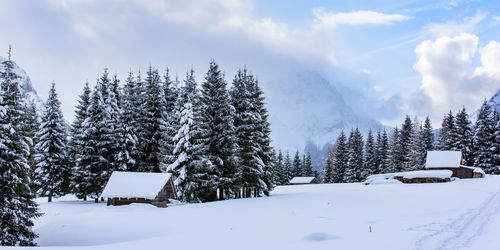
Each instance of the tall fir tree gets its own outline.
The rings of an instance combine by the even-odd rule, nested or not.
[[[60,101],[58,100],[54,82],[52,84],[42,117],[42,120],[40,128],[36,135],[38,142],[35,147],[36,157],[36,179],[37,185],[41,188],[38,192],[41,196],[48,197],[48,202],[52,202],[52,197],[57,197],[68,193],[71,175],[71,169],[68,164],[67,157],[67,134],[66,125],[62,114]]]
[[[364,168],[362,174],[362,179],[363,179],[370,175],[375,174],[379,174],[380,172],[379,167],[377,164],[376,145],[373,136],[372,130],[370,129],[368,134],[367,137],[364,152],[365,152],[364,157],[365,157],[364,162]]]
[[[388,154],[389,152],[389,162],[387,172],[398,172],[402,171],[403,167],[403,162],[402,160],[404,157],[403,153],[402,155],[400,136],[399,129],[396,127],[393,131],[390,138],[389,147]]]
[[[68,158],[70,166],[72,166],[72,176],[70,184],[70,188],[71,192],[75,194],[78,198],[86,200],[85,190],[81,188],[86,185],[79,185],[85,182],[86,170],[82,168],[83,166],[78,164],[78,163],[82,157],[82,153],[84,149],[85,141],[84,133],[85,129],[83,125],[85,120],[88,118],[88,114],[87,110],[90,105],[90,97],[91,91],[88,82],[84,85],[83,93],[79,97],[78,104],[76,107],[75,118],[72,124],[70,132],[70,140],[68,144]]]
[[[407,115],[404,121],[400,131],[399,136],[400,155],[402,163],[402,168],[405,169],[410,169],[409,164],[410,164],[408,156],[410,153],[410,145],[411,141],[414,131],[414,125],[410,117]]]
[[[332,149],[327,155],[325,162],[323,166],[322,173],[322,182],[325,183],[332,183],[333,181],[333,163],[334,153],[334,149]]]
[[[314,174],[312,166],[312,161],[310,152],[306,152],[304,155],[303,159],[303,163],[304,175],[308,177],[312,177]]]
[[[285,180],[285,184],[288,184],[292,177],[292,161],[289,153],[287,150],[284,160],[284,166]]]
[[[494,158],[491,150],[494,137],[495,122],[491,108],[486,101],[482,105],[480,109],[476,123],[475,123],[473,139],[474,157],[474,167],[479,167],[483,169],[487,174],[499,174],[499,169],[494,163]]]
[[[236,148],[234,133],[235,130],[233,120],[235,110],[230,101],[227,85],[222,71],[213,59],[209,64],[209,68],[201,87],[200,105],[202,110],[201,115],[201,122],[206,130],[205,141],[207,145],[207,156],[214,165],[217,170],[217,182],[219,186],[219,199],[227,198],[232,196],[231,191],[237,188],[236,183],[235,175],[238,171],[237,167]]]
[[[26,158],[29,153],[29,147],[24,137],[22,130],[23,107],[21,97],[18,81],[18,76],[13,72],[14,64],[10,59],[10,47],[9,49],[9,58],[2,63],[3,68],[0,72],[0,163],[0,245],[5,246],[13,246],[18,245],[25,246],[36,245],[34,241],[37,235],[32,229],[33,224],[33,219],[40,216],[37,205],[33,200],[33,194],[30,188],[29,166]]]
[[[364,156],[363,152],[364,146],[362,135],[357,127],[355,130],[351,131],[348,142],[348,152],[347,165],[344,177],[344,182],[356,182],[361,181],[363,177]]]
[[[194,76],[194,72],[192,69],[186,76],[185,84],[181,91],[176,104],[179,120],[179,129],[173,139],[174,145],[173,153],[175,157],[175,161],[168,167],[167,171],[172,173],[175,179],[175,183],[178,189],[178,194],[181,199],[188,202],[202,202],[217,199],[213,196],[217,189],[217,170],[207,156],[208,147],[206,146],[205,137],[206,132],[200,123],[201,115],[201,110],[199,106],[199,97]]]
[[[137,134],[138,140],[138,154],[137,158],[138,166],[138,170],[144,172],[160,172],[161,146],[160,142],[163,135],[161,128],[164,121],[165,107],[163,93],[161,86],[161,79],[157,69],[153,69],[151,65],[147,72],[144,84],[144,101],[140,107],[141,117],[139,121],[139,126]]]
[[[168,67],[164,76],[163,88],[164,98],[164,106],[165,104],[164,113],[164,121],[161,128],[162,132],[161,142],[160,140],[162,159],[161,157],[160,166],[162,172],[165,172],[170,164],[172,164],[175,160],[173,153],[173,138],[176,134],[178,130],[178,123],[177,125],[178,118],[176,115],[175,109],[179,91],[177,81],[172,81],[170,75]]]
[[[426,151],[430,151],[434,149],[434,136],[432,124],[430,118],[427,116],[424,122],[423,131],[424,136],[424,140]]]
[[[137,86],[132,72],[129,72],[128,76],[125,82],[121,99],[120,121],[121,145],[120,150],[117,156],[117,166],[119,170],[133,171],[137,171],[137,145],[138,147],[137,128],[139,123],[137,114],[139,110],[135,103],[139,96],[137,96]]]
[[[299,153],[300,152],[296,151],[293,162],[293,166],[292,175],[295,177],[299,177],[303,176],[302,166],[300,158]]]
[[[349,153],[348,150],[347,140],[344,132],[342,130],[335,143],[333,153],[332,160],[332,175],[329,182],[338,183],[346,181],[344,177],[346,171],[348,160]]]
[[[455,116],[455,124],[454,131],[455,139],[453,148],[462,152],[463,161],[462,164],[469,166],[473,166],[472,143],[472,127],[466,111],[464,106]]]
[[[497,168],[497,170],[500,166],[500,115],[495,109],[494,115],[495,127],[493,137],[492,147],[490,148],[493,156],[493,163]]]
[[[419,125],[415,119],[413,133],[410,141],[409,152],[406,157],[407,157],[407,163],[405,171],[420,170],[424,169],[424,167],[426,156],[426,141],[424,129],[422,124]]]
[[[456,133],[455,124],[455,119],[452,112],[450,111],[449,113],[444,116],[442,123],[442,127],[439,133],[438,144],[437,146],[439,150],[445,150],[443,151],[452,150],[456,150],[455,146],[456,136],[455,131]]]
[[[30,168],[29,170],[31,179],[34,180],[35,178],[35,174],[34,172],[36,167],[35,154],[35,146],[38,142],[38,138],[36,138],[35,134],[39,129],[40,125],[40,121],[36,105],[33,101],[26,100],[27,102],[24,107],[24,112],[22,120],[23,122],[22,128],[23,132],[23,136],[25,139],[29,147],[29,153],[27,157],[28,164]],[[30,186],[33,191],[38,190],[38,187],[33,180],[30,185]]]
[[[276,157],[275,169],[276,171],[276,184],[278,185],[282,185],[287,184],[287,173],[284,164],[284,160],[283,155],[281,149],[280,149]]]

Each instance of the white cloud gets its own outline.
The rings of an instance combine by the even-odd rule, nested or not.
[[[485,19],[489,15],[480,12],[475,15],[471,17],[464,18],[461,22],[457,22],[435,23],[430,24],[424,29],[428,32],[438,37],[443,36],[454,36],[458,35],[462,33],[473,33],[479,23]]]
[[[378,12],[362,10],[353,12],[349,12],[335,13],[327,12],[322,8],[316,8],[312,10],[315,17],[315,22],[318,27],[326,27],[335,28],[338,24],[353,25],[376,24],[376,25],[391,24],[409,19],[409,17],[404,15],[398,14],[386,14]]]
[[[450,110],[456,111],[464,105],[471,111],[475,110],[485,98],[491,97],[494,93],[500,89],[500,43],[493,41],[479,49],[479,53],[481,57],[481,65],[471,73],[472,61],[478,50],[479,39],[476,35],[465,33],[452,37],[445,36],[440,37],[434,41],[427,40],[419,44],[415,50],[418,60],[414,68],[422,77],[420,91],[417,95],[417,102],[421,105],[426,105],[425,111],[431,111],[431,116],[439,121],[444,113]],[[416,109],[425,109],[421,106]]]

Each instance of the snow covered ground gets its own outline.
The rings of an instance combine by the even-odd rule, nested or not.
[[[338,184],[302,185],[277,187],[270,197],[233,200],[200,204],[183,205],[160,208],[144,204],[115,207],[108,207],[103,203],[84,202],[65,197],[52,203],[40,202],[41,210],[46,214],[36,221],[35,231],[39,234],[38,244],[44,249],[72,249],[76,246],[85,246],[77,249],[385,249],[482,249],[500,249],[500,176],[488,176],[484,179],[466,179],[446,183],[424,184],[388,184],[384,185]]]

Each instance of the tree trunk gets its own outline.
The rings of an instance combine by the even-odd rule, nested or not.
[[[219,200],[224,200],[224,191],[222,187],[220,187],[219,190]]]
[[[95,203],[98,203],[99,201],[99,199],[97,198],[95,198]]]
[[[52,197],[50,193],[48,197],[48,202],[52,202]]]

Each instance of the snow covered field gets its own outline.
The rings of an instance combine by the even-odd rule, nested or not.
[[[326,184],[277,187],[270,197],[233,200],[201,204],[182,205],[160,208],[143,204],[115,207],[108,207],[103,203],[83,202],[66,197],[51,203],[41,202],[41,210],[46,214],[36,221],[35,231],[39,234],[38,244],[45,249],[68,249],[77,246],[86,246],[78,249],[385,249],[500,249],[500,176],[488,176],[484,179],[474,179],[458,180],[451,183],[366,185],[358,184]]]

